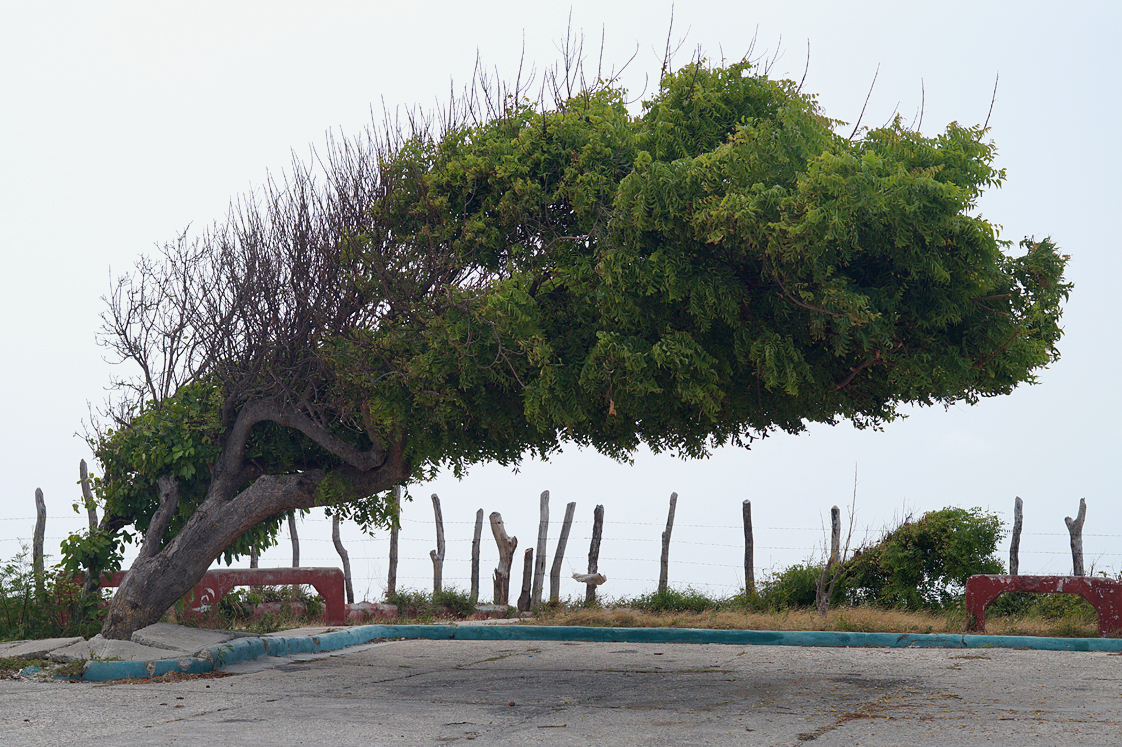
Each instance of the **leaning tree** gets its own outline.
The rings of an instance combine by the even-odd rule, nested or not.
[[[899,121],[848,139],[794,83],[769,79],[746,62],[715,68],[699,61],[665,77],[639,117],[628,112],[623,91],[609,83],[571,87],[572,78],[554,78],[548,106],[496,87],[447,110],[436,125],[420,117],[331,145],[315,167],[297,162],[286,179],[236,203],[227,218],[194,238],[182,237],[119,281],[108,298],[103,340],[120,358],[138,365],[112,426],[93,439],[103,472],[96,488],[106,510],[100,531],[67,546],[71,561],[95,577],[112,560],[118,531],[143,535],[139,556],[111,603],[103,635],[119,639],[158,619],[222,554],[228,560],[273,539],[281,516],[321,504],[365,523],[386,523],[393,514],[391,487],[448,466],[457,471],[486,460],[512,464],[529,452],[547,456],[567,441],[623,457],[641,443],[693,457],[724,443],[744,444],[775,430],[798,433],[810,422],[883,425],[906,404],[948,404],[1008,393],[1056,358],[1066,259],[1049,241],[1025,240],[1019,257],[974,210],[982,189],[1002,182],[985,129],[950,125],[941,136],[924,137]]]

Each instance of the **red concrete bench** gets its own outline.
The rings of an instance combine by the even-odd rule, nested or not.
[[[297,585],[312,585],[325,601],[326,625],[345,625],[346,615],[344,575],[340,569],[330,568],[296,567],[290,568],[223,569],[208,571],[199,582],[185,597],[187,610],[194,610],[206,605],[215,605],[236,586]],[[120,572],[102,578],[102,587],[118,587],[127,572]]]
[[[968,631],[985,632],[985,608],[1002,593],[1013,592],[1044,593],[1069,593],[1082,595],[1095,609],[1098,615],[1098,637],[1122,634],[1122,583],[1111,579],[1077,576],[973,575],[967,581],[965,587],[965,602]]]

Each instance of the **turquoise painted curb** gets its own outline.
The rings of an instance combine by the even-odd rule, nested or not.
[[[92,681],[158,676],[171,672],[202,673],[263,656],[279,657],[336,650],[380,639],[459,640],[472,641],[569,641],[628,643],[762,645],[814,647],[967,648],[1009,648],[1033,650],[1122,653],[1122,639],[1090,638],[1063,638],[945,634],[908,634],[806,631],[769,631],[660,628],[618,628],[521,625],[367,625],[342,629],[315,636],[274,636],[238,638],[223,644],[209,647],[203,656],[145,662],[125,661],[90,661],[81,679]]]

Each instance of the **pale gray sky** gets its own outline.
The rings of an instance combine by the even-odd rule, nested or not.
[[[986,119],[996,74],[1001,79],[990,125],[1008,183],[983,198],[980,210],[1011,238],[1051,235],[1072,258],[1068,275],[1077,285],[1064,317],[1063,359],[1030,388],[971,407],[919,411],[879,433],[816,426],[800,437],[774,437],[746,451],[723,450],[702,463],[640,455],[632,467],[574,450],[545,465],[528,463],[519,474],[493,467],[475,468],[467,478],[417,486],[405,514],[403,585],[425,587],[433,538],[428,493],[441,493],[450,539],[445,576],[466,587],[468,544],[475,508],[500,511],[525,548],[536,534],[538,493],[550,489],[555,523],[571,499],[579,505],[569,553],[581,568],[593,505],[605,503],[609,523],[602,552],[608,594],[634,593],[655,585],[659,539],[670,491],[680,493],[670,581],[730,590],[740,579],[740,502],[753,500],[758,566],[780,567],[814,554],[831,504],[848,507],[858,464],[857,528],[878,529],[903,512],[974,505],[1010,514],[1015,494],[1026,500],[1021,572],[1070,571],[1064,520],[1087,497],[1087,560],[1115,574],[1122,568],[1122,507],[1116,497],[1121,404],[1115,382],[1120,365],[1115,285],[1122,269],[1115,223],[1122,170],[1118,130],[1122,67],[1116,36],[1122,16],[1115,3],[973,2],[693,2],[676,8],[673,36],[686,38],[680,61],[698,46],[711,58],[739,58],[757,34],[757,52],[781,50],[772,74],[799,79],[811,49],[805,90],[816,92],[828,116],[855,121],[879,64],[880,73],[863,122],[882,124],[897,110],[911,121],[925,92],[924,133],[933,135],[953,120],[974,125]],[[94,338],[110,274],[184,229],[220,218],[230,200],[324,139],[327,129],[353,133],[369,124],[371,107],[437,103],[469,79],[476,56],[513,76],[520,53],[539,68],[555,61],[571,8],[520,3],[200,2],[172,5],[135,2],[0,2],[0,251],[3,257],[0,389],[5,395],[0,452],[0,559],[9,558],[32,532],[34,488],[46,491],[51,538],[82,525],[69,506],[77,498],[77,460],[91,456],[76,432],[111,375]],[[671,10],[670,2],[572,2],[572,22],[595,59],[603,31],[608,66],[638,54],[622,80],[635,92],[656,78]],[[358,594],[382,591],[385,543],[350,535],[356,567]],[[325,521],[305,521],[304,564],[334,563]],[[484,589],[497,553],[489,539],[484,548]],[[287,563],[284,545],[265,562]]]

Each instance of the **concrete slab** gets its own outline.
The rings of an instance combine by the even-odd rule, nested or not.
[[[86,642],[80,636],[70,638],[57,638],[19,642],[14,646],[4,651],[4,657],[23,658],[46,658],[52,651],[81,642]]]
[[[193,654],[210,646],[221,644],[235,638],[235,634],[227,632],[188,627],[167,623],[156,623],[132,633],[131,642],[152,648],[168,650],[181,653]],[[171,655],[165,654],[164,659]]]
[[[69,646],[53,650],[49,655],[50,660],[58,662],[68,662],[80,660],[94,660],[148,661],[172,658],[168,649],[146,646],[130,641],[115,640],[102,638],[99,634],[88,640],[81,640]]]
[[[306,626],[298,628],[277,631],[272,633],[262,635],[261,637],[281,637],[304,636],[318,636],[330,631],[345,629],[337,626]]]

